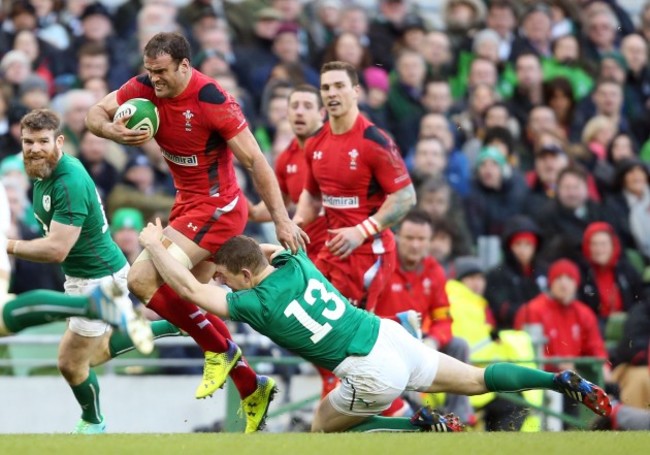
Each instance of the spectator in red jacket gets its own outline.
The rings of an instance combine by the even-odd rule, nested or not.
[[[515,329],[521,330],[527,324],[541,324],[547,341],[543,351],[547,357],[561,356],[575,357],[592,356],[607,359],[607,355],[603,339],[600,333],[597,319],[595,313],[584,303],[576,299],[577,292],[581,279],[580,272],[576,264],[566,258],[555,261],[550,267],[548,273],[549,293],[542,293],[520,308],[515,317]],[[549,365],[545,368],[550,371],[559,371],[566,368],[573,368],[573,365]]]
[[[541,324],[546,341],[543,354],[548,357],[596,357],[606,360],[607,354],[603,338],[600,333],[597,317],[590,307],[576,299],[577,290],[581,280],[580,271],[575,263],[567,259],[560,259],[551,264],[548,274],[549,292],[538,295],[519,310],[515,318],[515,329],[523,330],[526,325]],[[564,400],[564,412],[576,416],[580,410],[575,400]],[[556,364],[548,364],[544,366],[547,371],[560,371],[564,369],[576,369],[572,362]],[[603,364],[603,374],[605,381],[609,383],[610,373],[608,364]]]
[[[374,311],[378,316],[395,320],[402,323],[409,310],[414,310],[422,316],[423,341],[441,352],[467,362],[470,348],[464,339],[452,336],[451,326],[452,320],[450,313],[449,303],[445,289],[446,278],[444,269],[433,257],[429,256],[429,245],[433,236],[433,224],[427,213],[416,209],[407,214],[398,228],[396,237],[397,241],[398,265],[379,297]],[[447,394],[445,406],[447,411],[455,413],[464,422],[471,421],[473,412],[469,400],[463,396]]]

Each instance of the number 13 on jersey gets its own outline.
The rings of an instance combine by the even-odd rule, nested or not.
[[[330,302],[334,302],[334,308],[325,308],[321,315],[325,318],[331,321],[336,321],[344,314],[346,306],[344,301],[335,293],[327,291],[323,283],[315,279],[309,279],[307,288],[303,297],[306,303],[311,306],[315,304],[318,299],[322,300],[326,305]],[[314,345],[321,340],[332,330],[332,326],[328,322],[321,324],[312,318],[297,300],[293,299],[283,312],[286,317],[295,317],[299,323],[313,334],[310,338]]]

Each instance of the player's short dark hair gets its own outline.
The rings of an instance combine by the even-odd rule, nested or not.
[[[165,54],[170,55],[173,61],[180,64],[184,58],[191,62],[191,49],[188,40],[181,34],[177,32],[162,32],[153,36],[145,46],[144,51],[144,56],[153,59]]]
[[[252,238],[243,235],[239,235],[231,238],[223,244],[214,256],[214,263],[225,266],[230,273],[237,274],[245,268],[256,274],[269,264],[258,243]]]
[[[50,130],[54,131],[54,135],[55,137],[61,134],[62,128],[62,123],[60,118],[54,111],[47,109],[34,109],[23,117],[20,122],[20,127],[21,131],[26,130],[37,131]]]
[[[319,89],[314,86],[310,84],[299,84],[290,91],[289,96],[289,100],[293,94],[298,92],[303,93],[311,93],[315,95],[317,99],[318,107],[319,109],[323,107],[323,102],[320,93]]]
[[[401,221],[398,230],[399,231],[405,222],[410,222],[414,224],[421,225],[427,225],[431,228],[432,234],[434,228],[432,219],[430,215],[425,211],[421,209],[415,208],[409,211]]]
[[[359,77],[357,72],[355,68],[352,64],[346,62],[338,61],[331,61],[324,64],[321,68],[320,75],[332,71],[337,71],[341,70],[346,72],[353,86],[359,85]]]

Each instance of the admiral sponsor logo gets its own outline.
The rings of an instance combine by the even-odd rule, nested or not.
[[[297,164],[288,164],[286,167],[286,172],[289,174],[294,174],[298,172],[298,168]]]
[[[186,156],[180,156],[172,154],[161,148],[162,155],[169,161],[178,165],[185,166],[198,166],[198,160],[196,155]]]
[[[344,209],[357,208],[359,207],[359,200],[358,196],[332,196],[322,194],[322,205],[325,207]]]

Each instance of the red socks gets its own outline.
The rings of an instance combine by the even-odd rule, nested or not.
[[[182,299],[179,296],[173,289],[164,283],[153,295],[149,302],[148,307],[155,311],[162,317],[186,332],[195,340],[202,350],[220,353],[227,351],[228,347],[226,339],[208,320],[197,306]]]

